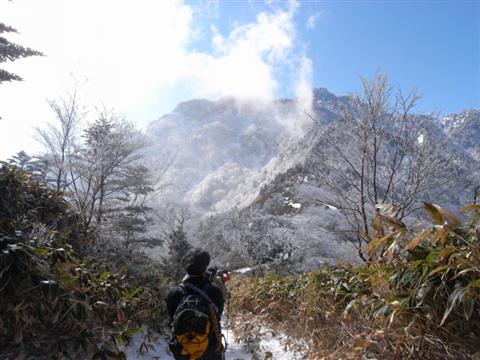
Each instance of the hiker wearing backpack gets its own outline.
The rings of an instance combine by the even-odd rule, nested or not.
[[[169,345],[171,351],[177,360],[224,360],[224,348],[222,341],[220,322],[224,306],[224,298],[221,290],[212,284],[205,273],[210,262],[210,255],[205,251],[195,248],[184,257],[183,264],[187,274],[181,284],[170,290],[167,299],[167,309],[173,325],[173,335]]]
[[[211,283],[213,285],[221,290],[223,299],[225,300],[229,296],[228,293],[225,283],[230,280],[230,276],[227,271],[223,270],[219,270],[218,267],[210,267],[212,268],[208,268],[205,274]]]

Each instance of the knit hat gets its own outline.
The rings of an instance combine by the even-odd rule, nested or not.
[[[193,249],[187,253],[183,260],[183,264],[188,275],[202,275],[206,270],[210,262],[210,257],[209,253],[203,250],[199,249]]]

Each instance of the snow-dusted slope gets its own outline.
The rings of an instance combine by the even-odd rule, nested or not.
[[[270,103],[239,102],[230,98],[215,101],[194,100],[179,104],[173,112],[151,123],[147,132],[150,137],[151,145],[147,151],[147,157],[157,177],[155,186],[158,199],[192,207],[203,212],[220,212],[237,205],[246,204],[256,196],[255,191],[265,179],[266,172],[275,171],[271,168],[282,147],[292,138],[293,134],[299,134],[302,119],[294,101],[278,101]]]
[[[454,143],[458,144],[461,149],[465,151],[471,156],[478,161],[480,161],[480,110],[472,109],[467,109],[458,114],[451,114],[442,118],[440,124],[447,135]]]
[[[323,126],[335,125],[341,108],[349,103],[349,97],[338,97],[324,89],[314,89],[310,112],[316,120],[310,119],[294,100],[280,100],[269,103],[241,102],[231,98],[220,99],[216,101],[194,100],[179,104],[173,112],[151,123],[148,129],[151,145],[147,151],[147,157],[156,176],[155,191],[158,204],[171,204],[188,208],[197,225],[207,217],[218,217],[220,221],[210,221],[210,225],[221,222],[222,214],[250,206],[266,216],[277,217],[284,228],[294,232],[298,258],[305,270],[324,261],[334,261],[339,258],[353,259],[357,258],[354,248],[334,235],[334,230],[342,227],[342,218],[337,210],[325,201],[325,190],[319,187],[309,169],[308,163],[313,145],[317,146]],[[423,127],[422,142],[434,137],[449,143],[449,151],[464,159],[455,170],[460,178],[465,174],[471,174],[480,159],[480,110],[468,110],[459,114],[447,116],[441,119],[420,115],[416,117]],[[453,192],[463,191],[462,200],[457,196],[454,206],[466,202],[470,185],[460,184]],[[194,235],[202,241],[213,237],[214,230],[204,223],[203,235]],[[436,198],[439,202],[446,203],[453,199],[448,192]]]

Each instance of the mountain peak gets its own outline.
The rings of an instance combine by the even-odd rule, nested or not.
[[[211,101],[206,99],[193,99],[191,100],[185,101],[178,104],[173,111],[173,113],[178,113],[182,114],[186,116],[197,116],[202,113],[210,112],[215,104]]]
[[[314,88],[313,91],[313,95],[315,100],[328,101],[335,101],[337,98],[337,96],[332,93],[328,91],[328,89],[321,87],[317,88]]]

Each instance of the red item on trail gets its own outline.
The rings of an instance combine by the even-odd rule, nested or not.
[[[227,274],[229,273],[224,273],[222,279],[223,277],[223,282],[226,282],[230,280],[232,278]]]

